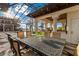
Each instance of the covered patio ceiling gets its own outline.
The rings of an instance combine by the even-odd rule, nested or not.
[[[63,9],[74,6],[75,5],[79,5],[79,3],[48,3],[45,7],[41,8],[38,10],[32,13],[29,13],[28,16],[36,18],[37,17],[47,14],[58,11],[59,10]]]

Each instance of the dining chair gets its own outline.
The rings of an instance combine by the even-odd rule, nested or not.
[[[20,46],[18,42],[18,41],[13,40],[12,42],[13,44],[13,48],[15,51],[15,56],[21,56],[20,50]]]
[[[15,56],[31,56],[35,55],[35,52],[31,49],[33,48],[31,48],[25,49],[27,48],[20,49],[20,46],[19,41],[15,40],[17,41],[13,40],[13,45],[15,52]],[[36,55],[38,55],[37,52]],[[24,47],[25,47],[25,46],[24,45]]]
[[[13,42],[11,41],[13,41],[10,37],[12,36],[9,34],[7,34],[8,40],[10,44],[10,48],[12,51],[14,55],[15,53],[15,51],[13,46]]]
[[[79,44],[78,44],[75,50],[75,56],[79,56]]]
[[[36,53],[31,49],[33,48],[27,47],[29,48],[24,48],[26,47],[24,43],[23,43],[18,40],[13,40],[13,39],[10,34],[7,34],[8,38],[8,40],[10,44],[11,49],[15,57],[16,56],[29,56],[30,54],[30,56],[34,53]],[[23,46],[22,47],[22,48],[19,47]],[[37,52],[36,54],[38,55]]]
[[[75,52],[77,45],[78,44],[69,43],[71,42],[66,42],[63,50],[62,54],[69,56],[75,56]]]
[[[17,32],[17,34],[18,38],[23,39],[24,37],[24,32],[22,31],[21,31]]]

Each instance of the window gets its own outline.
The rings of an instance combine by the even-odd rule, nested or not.
[[[67,21],[67,15],[65,14],[61,15],[60,15],[58,20],[57,21],[56,25],[57,31],[65,31],[66,33]]]
[[[57,31],[64,31],[65,29],[64,24],[63,26],[62,22],[57,22],[56,27],[57,25]]]
[[[45,22],[41,20],[40,20],[38,24],[38,29],[43,30],[45,29]]]

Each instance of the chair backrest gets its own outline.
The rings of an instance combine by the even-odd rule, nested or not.
[[[10,41],[13,52],[15,56],[21,56],[20,51],[20,46],[18,41],[14,40],[10,37]]]
[[[9,43],[10,43],[10,47],[12,50],[13,46],[12,47],[13,43],[12,45],[12,39],[10,37],[12,36],[9,34],[7,34]]]
[[[79,56],[79,44],[78,44],[75,50],[75,56]]]
[[[20,39],[24,38],[24,32],[22,31],[21,31],[17,32],[18,39],[19,37]]]
[[[21,55],[20,52],[20,47],[18,41],[13,40],[11,37],[11,35],[7,34],[9,43],[10,43],[10,47],[15,56],[20,56]]]
[[[70,56],[74,56],[75,54],[75,50],[77,46],[77,44],[69,43],[71,42],[66,42],[66,43],[63,50],[63,54]]]
[[[18,42],[19,41],[13,41],[13,47],[16,52],[15,51],[15,56],[21,56],[20,51],[20,46]]]

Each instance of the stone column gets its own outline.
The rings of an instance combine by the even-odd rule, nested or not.
[[[5,24],[3,24],[3,33],[5,30]]]
[[[12,24],[13,28],[13,32],[14,30],[14,24]]]
[[[49,32],[47,28],[48,28],[48,21],[50,20],[46,19],[45,20],[45,30],[46,28],[45,32],[45,36],[48,37],[50,36]]]
[[[53,17],[52,15],[53,20],[53,24],[54,26],[53,31],[56,32],[57,30],[56,29],[56,25],[58,17],[59,16],[55,16]]]
[[[45,27],[47,31],[47,29],[48,19],[45,19]]]
[[[26,25],[26,38],[27,36],[27,23]]]
[[[38,21],[39,20],[35,19],[35,31],[38,31]]]
[[[32,20],[31,24],[32,23],[31,31],[33,32],[33,25],[34,19],[32,17],[31,21]]]
[[[53,22],[53,18],[50,22],[51,24],[51,30],[52,28]],[[53,31],[52,33],[53,29],[50,34],[50,37],[53,37]]]
[[[53,26],[53,33],[51,33],[50,37],[53,37],[54,32],[57,32],[56,24],[57,22],[58,16],[52,16],[53,20],[52,24]]]

